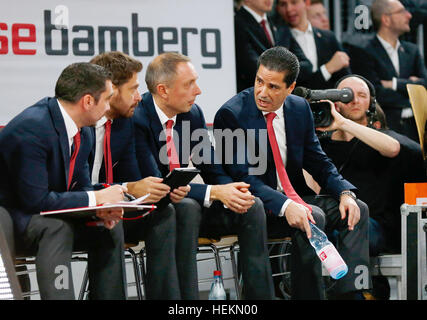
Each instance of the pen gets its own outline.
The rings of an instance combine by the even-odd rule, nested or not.
[[[124,192],[124,196],[126,197],[128,201],[132,201],[136,199],[135,197],[130,194],[126,192]],[[105,188],[107,188],[111,186],[112,185],[104,183],[101,185]]]

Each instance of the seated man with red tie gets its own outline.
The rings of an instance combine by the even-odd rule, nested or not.
[[[128,193],[135,197],[139,197],[148,194],[147,203],[156,203],[162,198],[167,196],[177,203],[188,193],[189,187],[182,187],[177,190],[170,190],[169,186],[163,184],[161,178],[151,176],[141,179],[141,175],[136,158],[134,131],[132,117],[141,97],[138,90],[139,85],[138,74],[142,69],[142,63],[122,52],[105,52],[93,58],[91,62],[105,68],[111,72],[114,92],[110,101],[110,108],[102,119],[98,121],[94,129],[96,141],[89,160],[92,176],[92,183],[105,183],[109,184],[122,183],[128,187]],[[174,205],[169,205],[164,208],[156,211],[143,218],[139,218],[140,214],[136,213],[124,220],[125,242],[138,242],[144,239],[147,256],[147,264],[146,293],[148,299],[180,299],[180,295],[175,258],[176,225]]]
[[[368,207],[355,197],[354,192],[356,188],[342,177],[322,150],[314,130],[313,119],[308,102],[292,94],[299,71],[299,64],[296,56],[282,46],[266,50],[260,57],[254,87],[244,90],[225,103],[217,112],[214,122],[214,131],[229,129],[233,132],[243,129],[246,133],[246,144],[233,144],[233,157],[222,152],[228,161],[223,163],[226,172],[235,180],[247,182],[251,186],[250,191],[262,200],[266,210],[268,234],[273,238],[292,235],[291,275],[292,279],[292,299],[321,299],[325,297],[322,288],[320,262],[308,240],[311,235],[309,221],[314,222],[322,229],[329,230],[337,229],[339,233],[338,250],[348,266],[348,274],[336,282],[332,288],[334,297],[352,299],[362,298],[361,289],[368,289],[369,285],[368,262]],[[307,195],[313,194],[304,182],[303,168],[312,174],[330,196],[316,197]],[[265,160],[267,164],[265,172],[255,172],[253,163],[248,161],[250,149],[255,148],[258,157]],[[241,153],[248,155],[243,163],[235,161]],[[217,140],[216,145],[225,145],[222,140]],[[366,281],[355,281],[359,275]]]
[[[89,227],[77,220],[66,220],[42,216],[39,212],[52,210],[91,206],[122,201],[126,188],[118,185],[102,190],[94,191],[90,179],[88,164],[88,157],[93,144],[93,136],[88,126],[94,125],[109,108],[109,101],[113,93],[110,73],[102,67],[86,63],[75,63],[65,68],[57,80],[54,98],[46,97],[25,110],[12,119],[0,133],[0,204],[10,212],[14,225],[16,238],[23,247],[36,257],[37,280],[41,299],[75,299],[71,265],[72,250],[88,250],[89,289],[91,299],[126,299],[123,239],[123,228],[120,220],[124,210],[99,210],[97,216],[104,220],[104,227],[98,228]]]
[[[181,295],[182,299],[199,299],[196,256],[199,235],[218,238],[224,235],[238,235],[240,250],[240,259],[244,284],[243,291],[245,299],[272,299],[274,293],[270,266],[268,258],[265,213],[261,202],[248,191],[249,185],[242,182],[235,182],[223,171],[222,166],[214,161],[214,154],[202,110],[194,101],[201,91],[196,82],[198,76],[189,58],[177,53],[163,53],[155,58],[148,67],[145,78],[149,92],[144,94],[133,118],[135,125],[135,137],[137,157],[142,174],[163,177],[176,167],[188,167],[190,160],[201,172],[201,176],[206,184],[190,183],[191,189],[187,197],[178,203],[174,203],[177,217],[177,239],[176,256]]]

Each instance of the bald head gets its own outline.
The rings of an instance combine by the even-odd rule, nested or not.
[[[357,77],[348,77],[343,80],[338,84],[337,89],[342,89],[348,87],[346,88],[351,88],[354,86],[358,86],[362,87],[367,90],[368,94],[369,92],[369,88],[365,81]]]

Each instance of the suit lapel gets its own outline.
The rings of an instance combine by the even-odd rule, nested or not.
[[[322,66],[326,61],[324,54],[328,54],[328,51],[324,49],[327,48],[327,45],[324,40],[325,40],[321,33],[317,29],[313,27],[313,36],[315,41],[317,57],[317,66],[316,66],[319,70],[319,66]]]
[[[299,134],[300,131],[295,128],[295,124],[299,122],[295,118],[295,114],[285,99],[284,109],[283,107],[285,125],[286,141],[287,150],[286,169],[287,173],[291,180],[292,173],[295,172],[294,167],[293,155],[295,155],[297,151],[295,144],[291,142],[298,140],[295,138],[295,134]]]
[[[400,67],[399,73],[399,77],[404,78],[409,78],[409,76],[411,76],[410,72],[408,69],[409,65],[411,65],[407,62],[411,61],[411,58],[409,53],[405,48],[402,43],[401,44],[398,50],[399,64],[399,69]]]
[[[271,46],[261,26],[255,19],[247,10],[242,7],[240,10],[242,11],[242,15],[243,15],[248,24],[248,30],[249,34],[253,40],[253,41],[258,42],[258,45],[265,50],[271,47]],[[274,40],[276,41],[275,37],[275,33],[273,27],[273,25],[269,19],[269,23],[271,27],[273,35]]]
[[[68,137],[63,117],[60,110],[56,99],[50,99],[48,106],[53,122],[55,129],[58,134],[61,152],[63,158],[65,179],[66,187],[68,184],[68,176],[70,160],[69,146]]]
[[[381,43],[378,39],[376,35],[374,38],[374,49],[376,52],[380,61],[384,61],[385,63],[388,67],[387,69],[391,71],[394,74],[391,76],[398,77],[397,73],[391,60],[385,49]],[[400,55],[399,58],[400,60]]]

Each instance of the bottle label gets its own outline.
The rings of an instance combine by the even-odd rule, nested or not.
[[[345,265],[345,263],[341,256],[339,254],[335,247],[331,244],[330,244],[321,249],[323,250],[317,253],[319,257],[324,264],[329,273],[331,273],[334,269],[338,267],[338,266]]]

